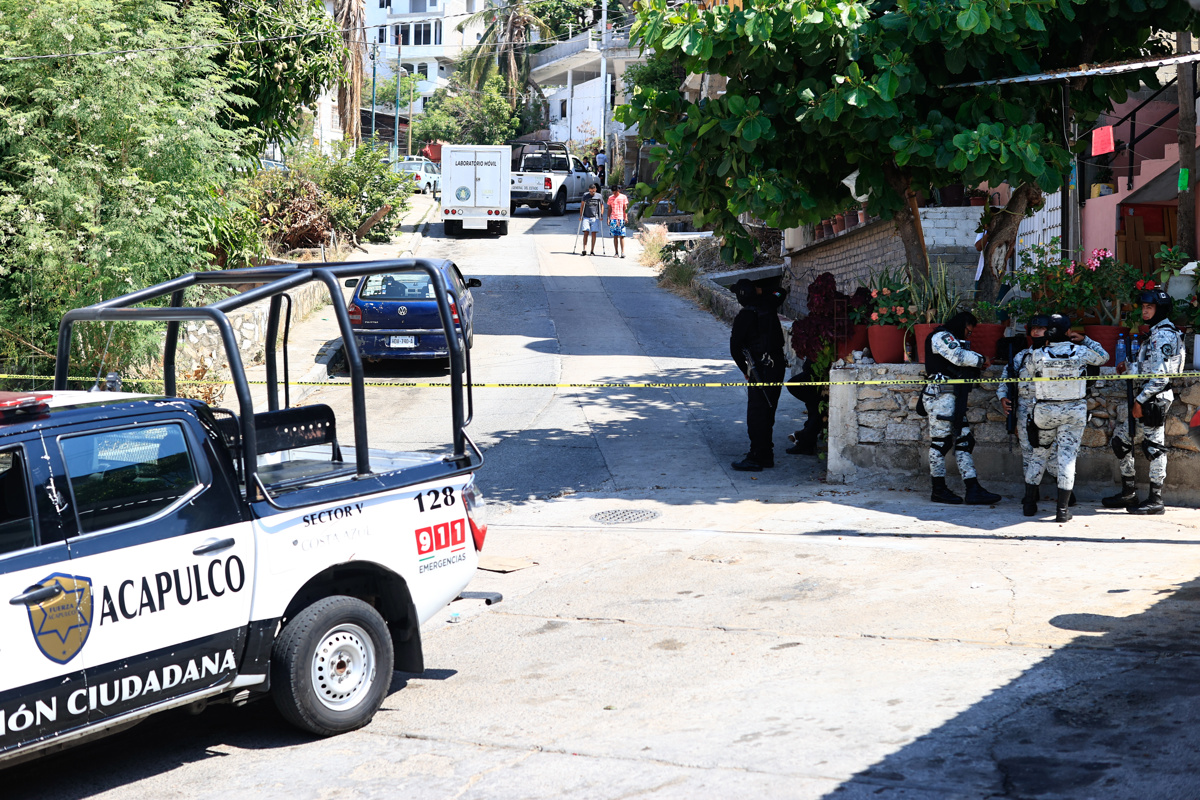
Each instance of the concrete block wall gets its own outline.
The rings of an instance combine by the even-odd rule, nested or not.
[[[834,275],[840,291],[851,295],[859,285],[865,285],[873,274],[881,269],[903,265],[906,261],[902,242],[891,219],[884,219],[851,229],[845,233],[809,245],[785,260],[784,286],[789,288],[789,297],[784,310],[791,317],[807,314],[806,302],[808,285],[820,274],[828,271]],[[921,208],[921,217],[931,264],[941,261],[952,267],[952,275],[960,291],[968,292],[974,289],[974,273],[979,257],[974,245],[981,209],[976,207]]]
[[[857,483],[886,477],[889,485],[925,491],[929,488],[927,420],[915,412],[924,367],[919,364],[847,365],[831,372],[831,381],[914,380],[911,384],[884,385],[836,385],[831,387],[827,480],[831,483]],[[1126,423],[1123,381],[1090,381],[1088,393],[1089,419],[1076,469],[1076,492],[1081,499],[1093,501],[1112,492],[1120,475],[1110,443],[1113,430]],[[1008,436],[994,384],[983,384],[971,393],[967,416],[977,441],[974,457],[981,484],[1019,494],[1024,483],[1021,453],[1015,436]],[[1171,503],[1200,506],[1200,450],[1187,434],[1190,420],[1200,406],[1200,372],[1196,376],[1172,380],[1176,398],[1166,424],[1166,443],[1171,447],[1165,496]],[[1145,489],[1147,463],[1140,447],[1135,450],[1139,479]],[[998,378],[1000,368],[987,369],[984,378]],[[948,458],[948,475],[957,475],[952,458]],[[1054,479],[1047,474],[1043,484],[1051,485]],[[1101,372],[1111,374],[1111,367]]]

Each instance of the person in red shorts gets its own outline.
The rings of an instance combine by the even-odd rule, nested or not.
[[[625,229],[626,213],[628,206],[628,196],[622,193],[621,188],[617,186],[607,201],[609,209],[609,219],[610,233],[614,242],[614,253],[621,258],[625,258],[624,240],[626,233]]]

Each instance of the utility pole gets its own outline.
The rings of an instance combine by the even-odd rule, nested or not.
[[[608,116],[608,85],[606,55],[608,43],[608,34],[607,27],[608,15],[607,8],[608,0],[601,0],[601,36],[600,51],[601,59],[600,82],[600,89],[602,96],[602,110],[600,135],[602,148],[607,148]],[[606,168],[605,183],[607,183],[610,166]],[[611,157],[608,160],[611,165]]]
[[[1193,260],[1197,256],[1195,215],[1196,151],[1196,116],[1195,95],[1196,71],[1194,63],[1178,64],[1177,71],[1177,89],[1179,113],[1178,139],[1179,151],[1179,165],[1181,176],[1186,169],[1188,178],[1185,184],[1181,178],[1178,198],[1177,243]],[[1184,54],[1190,52],[1192,43],[1190,32],[1177,32],[1177,53]]]
[[[372,63],[372,86],[371,109],[371,129],[372,147],[376,136],[376,81],[378,57],[378,42],[376,41],[373,45],[371,57]]]
[[[407,155],[412,156],[412,138],[413,116],[413,81],[410,80],[409,104],[408,111],[408,125],[407,148]]]
[[[401,72],[408,73],[401,67],[402,49],[402,44],[398,44],[398,54],[395,73],[396,83],[396,90],[393,129],[394,130],[393,143],[394,158],[398,158],[398,138],[399,112],[401,95],[400,82]],[[411,131],[411,108],[410,110],[409,127]]]

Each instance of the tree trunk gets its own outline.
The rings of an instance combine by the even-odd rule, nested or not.
[[[376,223],[393,210],[391,205],[385,204],[375,212],[356,230],[354,235],[356,239],[362,239]]]
[[[1195,194],[1194,188],[1196,177],[1196,124],[1194,63],[1178,64],[1177,81],[1179,116],[1178,136],[1179,152],[1179,168],[1188,171],[1189,177],[1187,188],[1178,193],[1178,231],[1176,244],[1192,257],[1196,256]],[[1191,50],[1191,36],[1189,32],[1179,32],[1177,36],[1177,53],[1184,54]]]
[[[337,89],[338,110],[344,139],[356,145],[361,142],[361,121],[360,117],[361,95],[361,86],[363,78],[363,58],[366,52],[367,32],[363,0],[335,0],[334,16],[336,25],[340,30],[347,49],[343,61],[345,74]]]
[[[917,222],[913,216],[912,206],[908,201],[908,193],[911,188],[911,178],[893,165],[885,165],[884,174],[890,188],[905,200],[904,206],[894,214],[893,219],[899,236],[904,247],[906,261],[915,276],[928,277],[928,262],[924,240]]]
[[[1018,230],[1028,208],[1042,202],[1042,191],[1035,184],[1022,184],[1014,190],[1006,207],[994,214],[987,228],[988,240],[984,250],[985,267],[979,281],[977,295],[979,299],[994,303],[997,298],[1002,277],[1015,247]]]

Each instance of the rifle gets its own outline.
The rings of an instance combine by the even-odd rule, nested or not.
[[[1017,429],[1018,399],[1019,381],[1007,382],[1007,393],[1011,408],[1006,417],[1006,431],[1009,436],[1014,435]],[[1008,359],[1008,370],[1013,378],[1019,378],[1015,362],[1014,345],[1011,338],[1007,341]]]
[[[1129,443],[1132,447],[1135,438],[1136,426],[1136,421],[1133,415],[1133,410],[1135,403],[1135,394],[1132,380],[1124,379],[1126,393],[1127,405],[1127,418]],[[1128,354],[1125,363],[1127,373],[1129,370]]]
[[[759,384],[763,383],[760,376],[752,354],[749,348],[742,348],[742,352],[747,364],[747,374],[751,383]],[[758,390],[762,391],[769,407],[774,410],[775,406],[765,388],[760,386]]]

